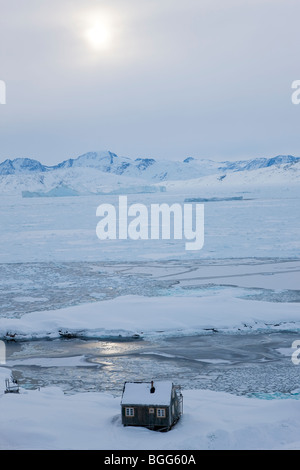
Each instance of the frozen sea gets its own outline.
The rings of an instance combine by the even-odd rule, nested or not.
[[[211,298],[220,295],[233,299],[246,299],[248,312],[250,304],[255,316],[258,303],[262,301],[272,306],[282,305],[286,317],[266,322],[253,332],[252,323],[239,330],[225,332],[213,327],[214,319],[206,330],[175,333],[166,336],[162,330],[151,336],[134,338],[106,337],[63,337],[34,339],[34,324],[31,338],[15,341],[5,338],[7,355],[6,364],[24,387],[33,388],[57,383],[67,394],[85,390],[105,390],[118,395],[125,380],[148,380],[149,376],[178,382],[186,387],[228,391],[232,393],[272,397],[280,394],[284,396],[299,386],[299,369],[291,361],[291,343],[300,337],[299,324],[289,317],[289,306],[298,307],[300,299],[300,198],[288,193],[281,197],[245,192],[242,199],[205,202],[205,238],[203,250],[193,252],[185,250],[185,240],[99,240],[96,235],[96,210],[99,204],[106,203],[118,204],[118,196],[100,196],[45,198],[2,197],[0,215],[0,279],[0,325],[10,319],[21,321],[26,315],[36,312],[42,317],[44,313],[82,305],[87,307],[93,303],[117,299],[127,295],[148,298],[184,298],[187,312],[190,298]],[[183,203],[188,195],[156,194],[128,195],[128,203],[142,203],[148,206],[153,203]],[[231,317],[224,304],[224,319]]]
[[[100,241],[96,235],[96,226],[100,219],[96,215],[97,206],[108,202],[118,208],[119,196],[89,196],[50,198],[28,198],[1,196],[0,226],[0,240],[1,244],[0,263],[99,261],[122,262],[165,260],[199,261],[205,259],[278,258],[298,258],[300,251],[299,228],[300,199],[295,192],[280,194],[277,199],[275,188],[273,196],[246,192],[236,192],[232,195],[244,198],[240,200],[228,200],[204,203],[205,219],[205,238],[203,250],[197,251],[185,251],[185,240],[108,240]],[[190,194],[176,194],[161,193],[128,195],[128,205],[141,202],[148,208],[154,203],[183,204]]]

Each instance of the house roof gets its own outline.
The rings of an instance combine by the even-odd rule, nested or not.
[[[151,382],[125,382],[124,389],[121,401],[122,406],[123,404],[131,405],[162,405],[166,406],[170,404],[172,387],[172,382],[166,381],[158,381],[153,383],[155,389],[155,393],[150,393],[151,386]]]

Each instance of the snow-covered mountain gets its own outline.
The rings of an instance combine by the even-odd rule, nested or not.
[[[110,151],[102,151],[98,152],[90,152],[64,161],[54,166],[47,166],[34,159],[26,158],[8,159],[0,164],[0,193],[18,193],[22,191],[63,195],[65,190],[66,195],[101,193],[115,193],[130,188],[135,192],[150,192],[184,184],[188,181],[193,185],[208,182],[227,182],[231,180],[235,183],[256,180],[258,184],[273,180],[277,182],[281,179],[300,182],[300,158],[289,155],[281,155],[270,158],[259,158],[247,160],[218,162],[212,160],[187,157],[183,161],[161,160],[156,160],[152,158],[135,158],[121,157]]]
[[[48,167],[42,165],[39,161],[27,158],[17,158],[13,160],[8,159],[4,161],[4,162],[0,164],[0,175],[23,174],[34,172],[42,172],[46,171]]]

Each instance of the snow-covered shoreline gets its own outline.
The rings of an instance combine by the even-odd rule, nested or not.
[[[168,433],[160,433],[143,428],[122,427],[120,412],[120,398],[106,393],[95,392],[66,395],[57,387],[48,387],[37,390],[20,390],[20,394],[5,394],[3,390],[4,379],[9,373],[8,369],[0,367],[0,449],[5,450],[131,450],[175,450],[228,449],[234,450],[243,449],[300,449],[299,415],[299,394],[283,399],[264,400],[237,396],[228,393],[203,390],[184,390],[184,412],[179,422]]]
[[[130,295],[122,296],[112,299],[53,310],[32,312],[24,315],[20,318],[0,318],[0,338],[5,339],[24,340],[48,338],[56,338],[62,335],[73,335],[91,338],[125,336],[123,337],[137,336],[176,335],[201,333],[212,329],[225,332],[252,331],[276,329],[291,329],[295,331],[300,328],[300,315],[298,303],[289,302],[281,303],[234,298],[231,292],[227,291],[201,297],[178,297],[174,296],[146,297]]]

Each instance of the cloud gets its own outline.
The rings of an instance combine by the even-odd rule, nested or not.
[[[295,107],[291,109],[290,86],[293,80],[299,79],[297,61],[299,37],[298,19],[300,10],[298,1],[268,0],[201,0],[102,0],[26,0],[0,1],[1,79],[7,83],[7,105],[0,110],[0,136],[2,144],[1,157],[33,155],[49,163],[89,150],[109,148],[122,154],[184,157],[190,155],[226,158],[250,154],[300,153],[297,141],[298,116]],[[86,30],[98,17],[109,21],[112,32],[111,48],[106,50],[93,50],[85,39]]]

